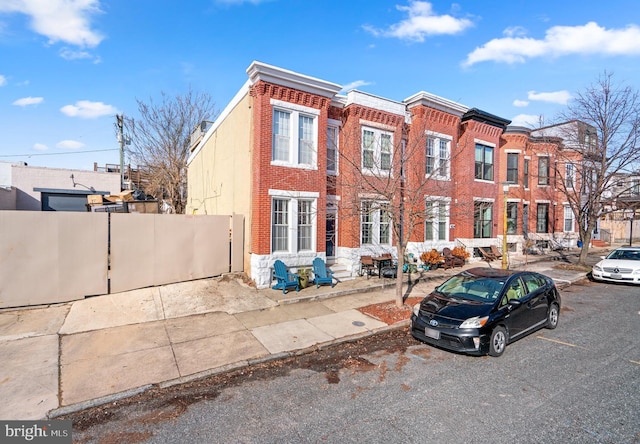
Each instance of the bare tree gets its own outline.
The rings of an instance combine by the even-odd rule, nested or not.
[[[640,99],[638,91],[628,86],[614,82],[613,74],[604,72],[593,85],[578,93],[560,118],[567,123],[558,126],[562,130],[557,134],[562,140],[561,148],[558,152],[555,165],[556,188],[566,197],[567,201],[578,220],[579,234],[582,244],[579,262],[585,264],[592,235],[601,216],[616,209],[609,204],[617,199],[616,194],[625,191],[614,189],[620,175],[629,174],[638,170],[640,159]],[[582,160],[577,160],[576,153],[581,154]]]
[[[393,144],[382,135],[360,141],[359,127],[351,134],[345,134],[344,145],[340,152],[341,172],[340,179],[343,192],[341,203],[343,217],[352,219],[352,226],[361,226],[361,232],[353,231],[352,235],[357,237],[355,244],[368,243],[372,239],[361,239],[362,236],[393,238],[398,256],[398,266],[395,290],[395,302],[398,307],[404,306],[403,279],[402,268],[408,244],[418,236],[418,230],[424,229],[425,219],[433,219],[426,205],[427,196],[451,196],[451,181],[434,180],[438,177],[450,175],[451,161],[460,154],[463,143],[452,144],[449,159],[436,159],[427,172],[424,166],[427,161],[425,157],[429,113],[425,111],[421,125],[415,124],[411,127],[412,137],[408,136],[406,125],[394,132]],[[371,233],[367,226],[374,214],[378,221],[378,233]],[[454,202],[447,202],[449,208]]]
[[[147,102],[137,99],[139,119],[125,118],[125,126],[132,138],[132,143],[126,152],[144,173],[148,181],[144,191],[160,200],[164,199],[172,206],[175,213],[183,213],[186,201],[187,181],[187,163],[190,147],[190,137],[196,126],[203,121],[211,119],[216,114],[211,96],[207,93],[194,93],[190,87],[185,94],[171,97],[162,91],[159,104],[151,98]]]

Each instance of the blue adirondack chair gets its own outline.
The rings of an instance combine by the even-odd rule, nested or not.
[[[329,284],[334,288],[333,276],[333,272],[327,268],[325,263],[323,259],[318,257],[313,260],[313,271],[315,279],[316,287],[317,289],[321,285],[325,284]]]
[[[299,291],[299,283],[298,276],[288,271],[284,263],[280,260],[276,260],[274,263],[274,275],[277,281],[276,285],[273,286],[272,289],[282,289],[284,295],[286,294],[288,289],[293,288],[297,291]]]

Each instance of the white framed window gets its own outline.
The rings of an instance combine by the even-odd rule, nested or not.
[[[337,175],[338,169],[339,141],[339,126],[329,121],[327,129],[327,174],[332,175]]]
[[[568,162],[565,166],[565,185],[567,189],[573,189],[574,187],[575,173],[575,168],[574,164]]]
[[[449,202],[444,199],[428,199],[425,203],[425,241],[431,241],[435,240],[448,241],[449,239]]]
[[[452,137],[447,135],[433,132],[428,132],[426,142],[426,163],[425,167],[426,175],[432,177],[440,179],[450,179],[450,158]]]
[[[273,108],[272,119],[272,164],[308,168],[317,168],[318,122],[319,110],[278,100],[272,99],[271,104]]]
[[[361,135],[362,145],[362,168],[363,172],[374,173],[390,173],[393,153],[393,133],[376,128],[363,126]]]
[[[388,209],[388,202],[369,200],[363,200],[361,203],[361,245],[391,245],[391,218]]]
[[[567,232],[573,232],[574,230],[574,214],[572,210],[570,205],[564,205],[564,231]]]
[[[272,197],[271,212],[271,253],[294,253],[306,251],[316,251],[317,213],[317,193],[304,193],[269,190]]]
[[[494,181],[494,147],[477,142],[475,143],[475,179],[490,181]]]

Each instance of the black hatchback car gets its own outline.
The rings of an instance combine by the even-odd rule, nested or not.
[[[470,269],[453,276],[438,287],[421,302],[413,307],[413,313],[411,317],[411,333],[417,339],[431,345],[466,354],[501,356],[507,344],[516,340],[542,327],[555,328],[558,323],[561,304],[561,298],[556,286],[552,279],[537,272],[505,270],[480,267]]]

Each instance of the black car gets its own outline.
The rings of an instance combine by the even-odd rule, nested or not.
[[[542,327],[553,328],[557,327],[561,304],[560,296],[555,284],[551,278],[535,272],[494,269],[485,266],[464,271],[452,277],[438,287],[421,302],[414,306],[411,318],[411,333],[417,339],[431,345],[466,354],[501,356],[505,349],[506,345]]]

